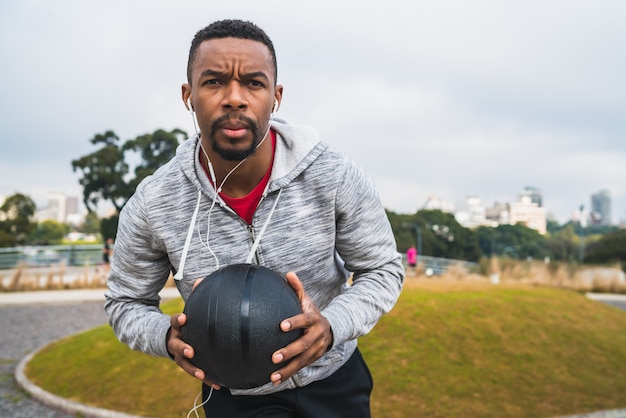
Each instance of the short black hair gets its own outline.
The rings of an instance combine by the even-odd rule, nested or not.
[[[212,39],[218,39],[231,37],[234,38],[251,40],[260,42],[267,46],[271,54],[274,68],[275,76],[274,82],[277,83],[277,62],[275,50],[272,42],[268,35],[260,28],[252,22],[234,19],[226,19],[217,21],[198,31],[192,41],[189,53],[187,69],[187,73],[188,83],[191,84],[191,76],[193,63],[196,57],[198,47],[204,41]]]

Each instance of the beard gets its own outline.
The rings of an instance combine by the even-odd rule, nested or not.
[[[253,154],[260,143],[263,139],[259,133],[258,125],[250,118],[240,115],[237,119],[245,123],[252,134],[253,140],[248,148],[241,150],[229,150],[224,148],[219,145],[215,137],[220,125],[231,119],[227,114],[213,121],[210,127],[209,137],[209,141],[212,148],[219,156],[228,161],[241,161]]]

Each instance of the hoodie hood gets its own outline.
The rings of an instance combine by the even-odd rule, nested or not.
[[[268,186],[267,192],[275,191],[285,186],[305,170],[328,146],[320,141],[318,133],[311,127],[300,125],[294,125],[281,118],[274,118],[271,122],[271,127],[277,134],[277,140],[272,171]],[[214,198],[215,191],[200,165],[197,157],[200,150],[199,134],[196,134],[177,148],[175,160],[184,174],[195,187],[211,198]]]

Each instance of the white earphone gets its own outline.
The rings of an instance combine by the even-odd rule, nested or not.
[[[187,104],[187,108],[190,113],[195,113],[195,112],[191,104],[190,97],[188,97],[186,104]]]

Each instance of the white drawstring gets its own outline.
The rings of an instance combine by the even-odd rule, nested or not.
[[[202,193],[199,190],[197,203],[194,211],[186,238],[178,270],[174,277],[175,280],[181,280],[183,276],[185,264],[190,244],[192,238],[201,200]],[[251,248],[251,250],[246,260],[246,263],[251,263],[253,257],[257,249],[261,239],[275,211],[283,189],[281,188],[279,191],[275,201],[267,218],[264,224],[256,238]]]
[[[198,198],[188,231],[184,246],[178,271],[174,276],[174,280],[181,280],[183,277],[184,268],[186,259],[193,233],[196,220],[199,210],[202,194],[202,192],[198,189]]]

